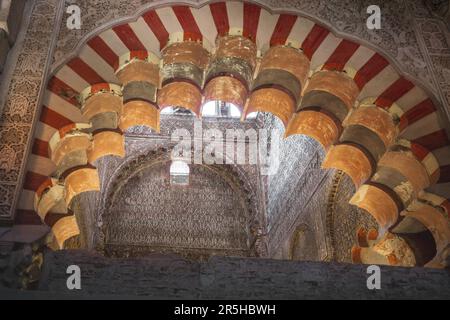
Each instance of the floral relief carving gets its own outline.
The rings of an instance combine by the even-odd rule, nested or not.
[[[431,66],[436,83],[439,87],[439,91],[441,91],[444,100],[443,103],[447,107],[447,111],[450,112],[450,34],[448,31],[446,26],[439,20],[432,18],[425,19],[417,18],[419,31],[420,36],[425,45],[424,49],[427,53],[432,63]]]
[[[40,71],[41,69],[42,71],[45,67],[45,57],[41,55],[36,55],[31,52],[32,53],[26,52],[28,53],[23,53],[19,58],[17,63],[18,67],[22,72],[22,76],[33,77],[39,77]]]
[[[9,173],[12,169],[15,163],[16,158],[16,154],[12,148],[8,145],[5,145],[0,151],[0,169],[3,170],[7,173]]]
[[[14,195],[19,193],[22,187],[19,182],[26,169],[26,149],[32,136],[31,128],[37,109],[40,89],[46,83],[44,76],[46,69],[45,62],[50,52],[52,36],[55,35],[57,10],[62,3],[57,0],[34,0],[29,24],[26,27],[25,37],[10,84],[0,121],[0,219],[14,219]]]
[[[0,172],[1,182],[12,183],[17,183],[24,154],[25,145],[30,128],[30,125],[23,125],[15,124],[17,125],[0,126],[0,150],[6,151],[0,154],[0,160],[3,164],[0,168]]]
[[[14,193],[15,187],[14,185],[0,184],[0,219],[6,219],[10,217],[10,205],[14,198]],[[0,160],[0,162],[3,166],[3,160]]]

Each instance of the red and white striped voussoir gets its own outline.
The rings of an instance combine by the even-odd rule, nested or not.
[[[49,141],[49,147],[51,152],[53,152],[57,147],[60,141],[64,139],[64,138],[74,134],[77,135],[84,134],[89,135],[91,134],[83,132],[84,130],[87,131],[92,128],[91,124],[83,123],[77,123],[75,124],[71,124],[67,126],[61,128],[53,134]]]
[[[431,100],[427,98],[411,108],[408,104],[400,105],[396,102],[392,103],[388,108],[385,107],[379,103],[379,98],[370,97],[363,100],[359,105],[375,105],[389,112],[393,117],[395,119],[399,121],[398,125],[400,133],[400,137],[406,132],[409,127],[416,124],[427,117],[436,112],[436,108]],[[414,98],[409,97],[409,102],[414,101]],[[421,138],[420,134],[417,138]]]
[[[121,97],[122,95],[122,90],[120,85],[109,83],[99,83],[88,87],[81,92],[79,96],[79,100],[82,110],[87,100],[93,96],[98,95],[96,94],[108,93]]]
[[[59,180],[54,178],[48,177],[39,187],[35,192],[35,199],[40,198],[45,191],[49,188],[53,187],[53,186],[57,185]]]
[[[273,14],[256,4],[244,3],[225,2],[212,4],[198,9],[187,6],[174,6],[148,11],[141,17],[144,22],[136,21],[113,28],[114,32],[104,32],[99,39],[89,45],[94,46],[96,54],[101,54],[105,52],[103,57],[106,63],[114,63],[115,70],[119,70],[130,61],[134,52],[143,52],[141,49],[150,47],[144,45],[144,41],[152,32],[152,38],[164,44],[163,48],[170,43],[187,40],[202,41],[207,49],[210,49],[206,43],[214,42],[217,35],[224,35],[231,34],[248,36],[256,41],[260,49],[281,44],[290,45],[296,48],[301,48],[310,59],[319,61],[326,66],[341,69],[347,72],[361,88],[381,72],[389,64],[384,58],[352,41],[338,38],[331,34],[329,30],[305,18],[287,14]],[[388,88],[389,82],[385,88],[380,89],[381,93]],[[195,35],[199,32],[203,36],[200,38]],[[120,56],[119,61],[115,60],[115,56]],[[117,41],[122,43],[119,47]],[[124,49],[128,51],[124,55]],[[216,30],[211,31],[211,27]]]
[[[250,37],[255,40],[260,48],[283,44],[299,48],[311,59],[321,61],[323,68],[341,70],[353,78],[361,90],[367,85],[379,93],[374,100],[398,116],[404,116],[405,112],[425,99],[424,93],[398,74],[384,57],[374,51],[349,40],[337,38],[327,29],[306,18],[291,14],[274,14],[256,4],[237,2],[219,2],[196,8],[185,5],[175,5],[149,10],[135,21],[118,26],[104,32],[86,43],[92,50],[86,52],[83,61],[90,61],[87,56],[95,53],[96,59],[103,59],[107,65],[113,65],[116,70],[125,65],[137,57],[145,59],[149,57],[151,62],[158,63],[159,58],[149,50],[151,42],[160,42],[160,49],[172,42],[188,40],[207,42],[214,42],[218,35],[237,34]],[[68,72],[67,76],[60,75],[69,87],[78,88],[82,82],[73,80]],[[422,111],[409,113],[409,119],[418,122],[429,113]],[[76,73],[86,68],[78,67],[80,61],[70,68]],[[390,81],[385,81],[387,68]],[[90,64],[91,68],[96,69],[96,64]],[[408,122],[403,121],[403,126]]]
[[[371,105],[376,106],[389,112],[393,118],[394,119],[400,119],[404,114],[404,112],[400,106],[395,103],[393,103],[391,107],[387,109],[377,104],[377,98],[373,97],[369,97],[360,102],[360,106],[366,106]]]
[[[144,51],[141,50],[137,51],[131,51],[124,54],[119,57],[118,65],[116,66],[115,71],[117,73],[131,63],[132,63],[137,60],[144,61],[154,64],[159,65],[161,60],[155,53],[148,51]]]
[[[432,113],[436,112],[437,109],[429,97],[426,98],[404,112],[401,117],[399,126],[401,131],[403,131],[410,126],[431,114]]]
[[[202,44],[203,48],[210,52],[212,51],[214,47],[206,38],[202,37],[201,40],[197,40],[194,38],[190,38],[190,34],[186,34],[185,32],[176,32],[171,34],[170,33],[168,40],[167,45],[166,47],[176,43],[179,43],[187,41],[197,42]],[[161,51],[165,50],[163,48]]]
[[[48,178],[38,189],[35,193],[34,202],[34,209],[43,221],[48,213],[57,203],[63,199],[64,191],[64,186],[60,183],[58,179]]]
[[[450,213],[450,200],[435,194],[426,192],[422,192],[419,196],[419,199],[423,200],[430,203],[434,206],[442,208],[448,220],[449,219],[450,219],[449,215]]]
[[[400,145],[405,147],[411,150],[414,155],[422,164],[426,170],[430,178],[430,186],[438,182],[440,173],[440,166],[438,161],[434,154],[426,148],[421,145],[412,142],[405,139],[401,139],[396,142]]]

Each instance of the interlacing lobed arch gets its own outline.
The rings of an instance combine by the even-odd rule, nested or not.
[[[272,13],[257,5],[244,2],[217,2],[197,8],[179,5],[149,10],[135,21],[116,26],[89,39],[76,57],[61,67],[49,81],[26,178],[18,215],[23,217],[37,212],[39,217],[51,227],[61,249],[65,241],[79,233],[75,217],[70,209],[73,199],[83,192],[100,190],[95,160],[107,155],[124,157],[124,131],[141,124],[159,132],[160,111],[168,106],[184,107],[200,117],[203,103],[217,100],[235,104],[241,109],[243,117],[254,111],[271,112],[285,124],[287,137],[298,134],[308,135],[318,141],[326,151],[323,167],[341,170],[351,177],[357,190],[350,202],[371,214],[380,225],[380,231],[359,232],[360,246],[353,249],[354,260],[366,263],[374,262],[398,265],[425,265],[441,268],[447,256],[450,234],[448,219],[449,210],[450,156],[449,141],[445,128],[446,122],[425,92],[397,72],[382,55],[355,42],[338,37],[322,26],[297,15]],[[433,258],[422,261],[424,246],[414,246],[408,239],[414,236],[418,243],[425,229],[433,234]]]

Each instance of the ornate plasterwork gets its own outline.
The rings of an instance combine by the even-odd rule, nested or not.
[[[105,250],[110,254],[122,247],[129,252],[131,246],[134,252],[141,250],[145,252],[151,250],[159,251],[163,249],[192,252],[220,254],[220,252],[240,256],[249,254],[248,239],[248,212],[247,203],[233,176],[226,172],[224,166],[212,167],[200,165],[191,166],[189,188],[177,187],[171,187],[168,172],[170,160],[158,158],[150,160],[145,158],[137,167],[127,168],[123,177],[126,181],[119,181],[121,186],[114,187],[114,194],[108,197],[108,202],[103,218],[105,229],[106,239]]]
[[[163,127],[160,135],[139,127],[126,133],[126,158],[106,157],[96,161],[102,187],[101,193],[95,192],[83,194],[76,199],[73,209],[80,227],[85,248],[98,250],[112,256],[138,255],[145,254],[153,251],[179,253],[192,258],[201,258],[212,254],[227,255],[247,255],[266,256],[267,248],[264,237],[265,231],[264,209],[263,204],[264,198],[261,188],[258,165],[219,165],[207,166],[205,171],[216,173],[218,185],[224,185],[225,179],[232,187],[233,194],[220,195],[222,191],[226,193],[232,190],[219,187],[219,197],[216,202],[208,192],[217,189],[212,178],[203,180],[205,184],[209,184],[209,189],[201,185],[191,191],[195,194],[173,192],[168,184],[168,178],[171,149],[177,143],[171,142],[171,134],[176,129],[182,128],[190,132],[192,137],[199,124],[204,129],[219,129],[225,133],[225,129],[241,129],[258,128],[255,121],[240,122],[232,119],[204,119],[202,123],[190,116],[178,115],[162,115]],[[180,212],[184,210],[194,211],[193,221],[185,222],[185,226],[197,221],[203,225],[198,230],[206,229],[205,234],[209,244],[203,243],[204,250],[191,249],[199,246],[193,234],[181,251],[179,237],[188,236],[194,229],[171,234],[171,225],[180,227],[179,222],[170,212]],[[230,223],[223,224],[227,217],[213,220],[214,210],[201,212],[205,207],[203,198],[212,210],[217,204],[219,213],[221,205],[227,210],[226,196],[230,196],[230,201],[234,205],[232,213],[245,212],[243,217],[231,219]],[[230,233],[240,231],[240,237],[245,234],[245,248],[235,245],[215,243],[215,237],[224,240],[223,230]],[[152,173],[145,175],[142,182],[139,177],[147,168],[162,166],[167,166],[166,170],[159,168],[165,182],[157,178],[154,182]],[[159,206],[150,210],[142,210],[141,206],[145,201],[160,202]],[[183,197],[191,198],[190,206],[176,209],[178,204],[183,202]],[[137,201],[138,205],[122,207],[126,202],[126,198]],[[134,182],[128,183],[131,178],[139,182],[139,191],[133,190],[135,186]],[[201,199],[192,200],[200,190],[204,193]],[[136,223],[135,217],[141,215],[142,224]],[[231,199],[240,200],[242,209]],[[153,232],[162,229],[170,230],[164,233]],[[104,237],[108,231],[112,237]],[[123,232],[127,228],[135,231]],[[241,223],[241,227],[236,227],[236,223]],[[220,223],[223,228],[220,234]],[[211,227],[204,223],[212,223]],[[163,206],[163,201],[168,207]]]
[[[450,33],[447,28],[441,20],[436,18],[430,18],[426,10],[420,10],[420,7],[415,2],[415,6],[410,11],[415,17],[414,21],[415,21],[419,42],[426,53],[426,57],[432,71],[433,79],[433,83],[437,90],[444,104],[447,108],[446,112],[447,112],[446,116],[449,117],[450,113]]]
[[[56,0],[34,0],[29,26],[25,26],[27,31],[9,87],[6,100],[0,120],[0,220],[11,220],[14,216],[14,209],[22,184],[28,150],[32,136],[34,119],[38,113],[42,89],[46,82],[47,74],[47,66],[51,63],[50,56],[55,39],[54,35],[58,33],[59,23],[59,9],[62,8],[63,2]]]
[[[117,233],[124,225],[133,228],[133,216],[150,214],[155,211],[159,212],[157,217],[144,219],[150,223],[161,219],[161,223],[149,228],[157,230],[163,229],[170,225],[177,225],[176,215],[167,215],[167,210],[178,210],[174,192],[167,184],[169,176],[161,176],[155,180],[151,179],[155,170],[167,175],[173,143],[167,138],[157,137],[148,140],[142,136],[127,136],[127,157],[123,159],[113,158],[106,158],[97,163],[103,187],[100,195],[83,198],[84,203],[80,208],[82,215],[95,217],[93,221],[89,221],[83,225],[95,226],[95,230],[84,230],[95,242],[89,246],[112,255],[136,254],[147,253],[152,250],[160,252],[175,252],[180,245],[176,234],[158,234],[157,232],[139,233],[139,227],[135,232]],[[231,226],[237,223],[243,223],[242,227],[234,230],[246,236],[245,242],[246,248],[235,244],[225,243],[226,239],[219,243],[205,231],[205,238],[208,244],[201,244],[206,248],[215,248],[215,254],[266,256],[267,248],[263,238],[265,231],[264,211],[262,207],[262,193],[259,187],[259,172],[257,166],[247,165],[242,166],[232,165],[212,165],[210,166],[195,166],[191,169],[201,176],[216,175],[218,186],[212,185],[208,190],[219,190],[217,195],[205,193],[201,197],[207,203],[216,203],[219,213],[220,205],[224,206],[225,213],[228,205],[236,206],[239,201],[241,208],[234,208],[229,212],[246,212],[243,216],[224,229],[232,232]],[[205,209],[205,213],[201,212],[203,201],[185,209],[196,211],[195,215],[206,215],[208,216],[192,220],[211,223],[202,227],[221,239],[218,232],[213,231],[223,223],[220,216],[214,219],[214,214]],[[140,205],[126,206],[126,198],[133,202],[139,197],[143,197],[139,202],[145,203],[146,199],[157,203],[162,196],[168,207],[154,208],[148,211],[140,209]],[[193,236],[192,243],[188,241],[182,251],[191,257],[211,254],[211,250],[196,250],[191,248],[200,247]],[[193,190],[194,194],[186,194],[182,197],[195,198],[200,190],[206,191],[204,184],[211,183],[214,179],[206,179]],[[173,122],[167,122],[173,126],[177,124],[189,128],[184,118],[171,117]],[[189,232],[195,232],[195,228],[189,231],[189,228],[177,235],[180,237],[189,236]],[[227,204],[224,200],[230,191],[229,198],[238,201]],[[132,253],[127,242],[134,242]],[[224,184],[228,183],[231,189],[223,188]],[[144,245],[159,242],[162,245]],[[138,193],[132,192],[136,188],[140,188]],[[166,217],[162,221],[160,215]]]
[[[426,0],[425,3],[429,10],[438,18],[442,19],[444,23],[446,23],[450,31],[450,1],[448,0]]]

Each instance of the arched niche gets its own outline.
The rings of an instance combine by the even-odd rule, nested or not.
[[[223,165],[201,165],[189,164],[189,185],[179,185],[171,183],[170,169],[172,162],[170,149],[150,149],[137,156],[127,158],[114,170],[114,174],[101,179],[105,182],[101,193],[97,197],[87,194],[79,199],[75,213],[80,221],[82,237],[88,236],[92,243],[86,243],[109,256],[139,256],[154,252],[180,254],[195,259],[202,259],[214,255],[241,256],[259,256],[256,231],[261,228],[259,217],[260,208],[254,189],[245,172],[235,166]]]

